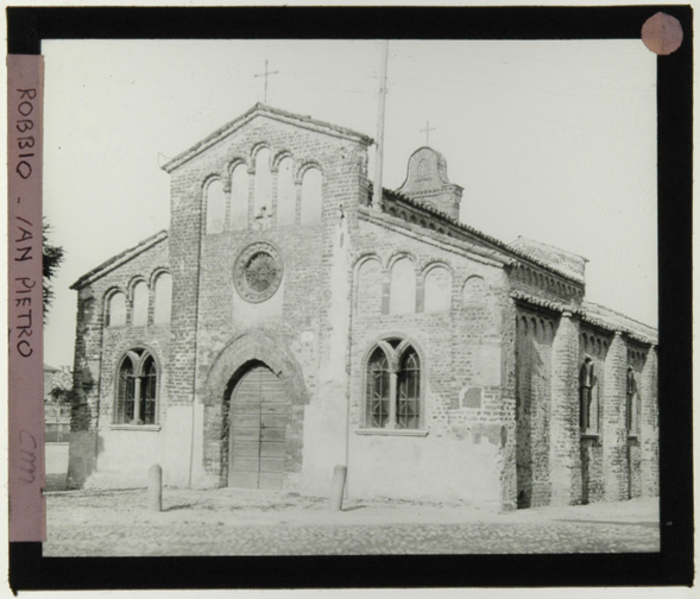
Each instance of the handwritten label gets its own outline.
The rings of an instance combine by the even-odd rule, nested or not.
[[[45,476],[44,460],[43,361],[42,333],[43,313],[42,249],[43,235],[41,195],[42,191],[42,167],[41,156],[43,100],[43,58],[39,56],[10,55],[7,59],[8,73],[8,224],[9,412],[9,538],[10,542],[45,541],[45,507],[43,495]]]
[[[22,428],[19,432],[20,454],[20,470],[22,474],[19,479],[26,483],[33,483],[36,479],[36,465],[38,444],[32,433]]]

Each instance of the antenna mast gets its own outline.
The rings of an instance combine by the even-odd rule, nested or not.
[[[382,46],[382,56],[380,68],[379,96],[378,103],[377,143],[374,184],[372,204],[373,209],[382,210],[382,192],[383,162],[384,140],[385,105],[388,56],[388,47],[389,43],[387,39]]]

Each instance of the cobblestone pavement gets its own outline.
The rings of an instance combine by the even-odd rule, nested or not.
[[[463,554],[621,552],[652,552],[659,551],[658,501],[650,499],[584,506],[536,508],[507,513],[476,509],[466,506],[373,500],[369,502],[347,501],[342,512],[328,512],[325,499],[279,494],[244,493],[226,489],[204,491],[164,489],[163,512],[148,512],[146,490],[47,494],[47,541],[44,545],[44,556],[166,556],[189,555],[284,555]]]

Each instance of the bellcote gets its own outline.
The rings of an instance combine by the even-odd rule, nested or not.
[[[415,151],[409,159],[406,179],[402,185],[397,191],[413,200],[430,206],[445,213],[451,218],[459,220],[460,207],[463,190],[461,186],[451,183],[448,178],[446,160],[442,154],[429,147],[425,146]]]

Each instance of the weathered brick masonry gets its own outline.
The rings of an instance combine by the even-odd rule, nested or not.
[[[166,484],[197,486],[248,486],[327,494],[334,465],[347,464],[350,495],[453,499],[507,508],[620,499],[658,493],[658,456],[655,331],[585,300],[585,258],[523,238],[508,245],[457,221],[463,188],[448,181],[446,159],[429,147],[411,156],[407,179],[398,192],[383,190],[381,205],[372,205],[367,170],[368,137],[327,123],[258,105],[164,166],[171,177],[171,228],[95,269],[73,285],[79,291],[75,373],[91,412],[92,445],[75,439],[75,481],[100,486],[139,484],[151,462],[163,464]],[[145,373],[124,376],[120,366],[130,350],[136,357],[152,353],[156,361],[157,419],[117,421],[150,390]],[[172,309],[169,323],[156,322],[153,309],[156,270],[172,276]],[[133,326],[132,288],[140,276],[147,282],[151,299],[147,325]],[[590,395],[591,426],[582,431],[580,368],[588,357],[596,377]],[[120,327],[109,321],[110,293],[119,288],[127,295],[127,323]],[[632,431],[627,406],[637,405]]]
[[[98,436],[91,443],[86,440],[84,431],[74,431],[76,442],[71,444],[69,467],[73,486],[82,485],[86,477],[94,473],[96,462],[100,465],[100,477],[92,476],[92,484],[131,484],[135,480],[130,471],[136,463],[145,460],[149,463],[153,454],[159,454],[163,437],[160,433],[167,420],[168,380],[172,371],[168,366],[171,362],[170,347],[171,328],[169,323],[155,323],[153,316],[155,301],[155,280],[159,274],[169,272],[168,239],[166,232],[161,232],[118,256],[80,279],[74,286],[78,291],[78,312],[74,370],[76,388],[80,390],[90,418],[89,430],[98,431]],[[115,423],[114,415],[118,367],[127,350],[140,347],[147,348],[155,359],[162,374],[158,385],[159,403],[155,425],[129,429]],[[133,323],[134,286],[141,280],[148,285],[148,319],[146,325],[136,327]],[[118,326],[107,326],[109,300],[116,292],[126,295],[126,324]]]

